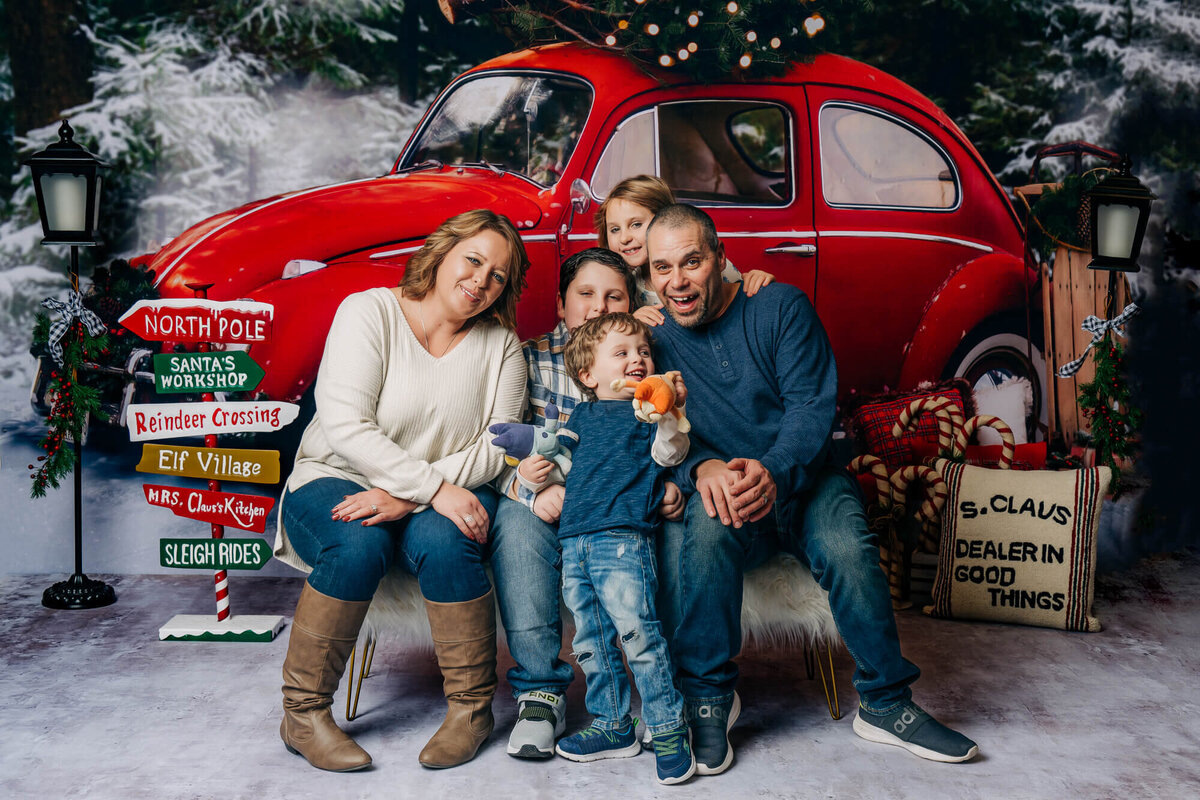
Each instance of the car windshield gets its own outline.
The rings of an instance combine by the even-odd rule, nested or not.
[[[542,75],[486,75],[462,82],[438,106],[401,168],[415,166],[431,160],[447,164],[483,164],[523,175],[546,187],[558,181],[583,129],[592,101],[592,90],[584,83],[562,77]]]

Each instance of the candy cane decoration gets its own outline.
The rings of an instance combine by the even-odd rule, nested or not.
[[[966,421],[959,431],[956,439],[955,448],[956,453],[965,453],[967,445],[971,438],[980,427],[990,427],[998,432],[1002,440],[1002,450],[998,465],[999,469],[1011,469],[1015,452],[1015,439],[1011,429],[1005,422],[998,417],[991,415],[978,415]]]
[[[856,475],[868,473],[874,475],[877,493],[877,505],[882,509],[890,508],[891,495],[888,471],[882,460],[875,456],[868,454],[855,457],[849,464],[849,470]]]
[[[891,475],[890,482],[892,488],[893,502],[896,506],[903,506],[909,484],[914,480],[919,480],[924,486],[926,496],[915,516],[922,524],[921,544],[928,552],[937,553],[940,516],[948,495],[948,489],[940,474],[929,466],[908,466],[898,470]]]
[[[894,527],[890,520],[885,529],[879,532],[879,544],[882,564],[887,580],[894,607],[905,608],[912,605],[903,599],[902,593],[903,575],[903,549],[895,534]],[[851,460],[847,468],[856,475],[869,473],[874,476],[877,495],[876,504],[880,510],[886,512],[891,509],[891,486],[886,466],[880,458],[869,454],[864,454]]]
[[[900,439],[907,430],[915,428],[915,423],[922,413],[928,412],[936,416],[938,424],[938,453],[949,454],[955,443],[955,434],[962,422],[962,412],[960,407],[946,396],[915,398],[900,414],[892,430],[893,438]]]

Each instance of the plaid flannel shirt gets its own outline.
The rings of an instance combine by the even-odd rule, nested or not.
[[[570,334],[564,322],[560,322],[550,333],[525,341],[523,351],[528,366],[529,406],[526,411],[524,422],[545,425],[545,406],[551,402],[560,409],[560,423],[565,424],[575,407],[583,398],[582,393],[568,375],[563,353]],[[532,510],[537,495],[517,481],[517,467],[507,467],[493,483],[497,491],[523,503]]]

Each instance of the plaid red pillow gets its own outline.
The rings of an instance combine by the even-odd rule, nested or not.
[[[855,437],[858,453],[871,453],[880,458],[890,472],[904,466],[920,463],[912,450],[913,441],[938,438],[937,419],[933,414],[922,414],[906,434],[899,439],[893,438],[892,429],[902,411],[916,398],[944,396],[956,401],[963,409],[966,419],[973,415],[970,388],[962,379],[925,386],[913,391],[866,398],[856,407],[849,409],[845,427]]]

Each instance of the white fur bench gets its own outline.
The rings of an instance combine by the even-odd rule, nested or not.
[[[804,648],[809,679],[819,672],[831,716],[836,720],[841,717],[833,674],[832,647],[840,641],[829,607],[826,594],[813,579],[810,571],[792,556],[780,553],[744,576],[742,617],[743,645],[751,642],[760,645]],[[431,648],[432,642],[423,600],[415,577],[399,569],[393,569],[383,579],[374,597],[364,624],[359,670],[355,675],[355,656],[352,652],[348,670],[346,718],[351,721],[355,717],[363,679],[368,677],[377,639],[382,636],[408,647]],[[498,636],[503,636],[503,626],[497,625]],[[569,612],[563,607],[564,618],[570,620]]]

